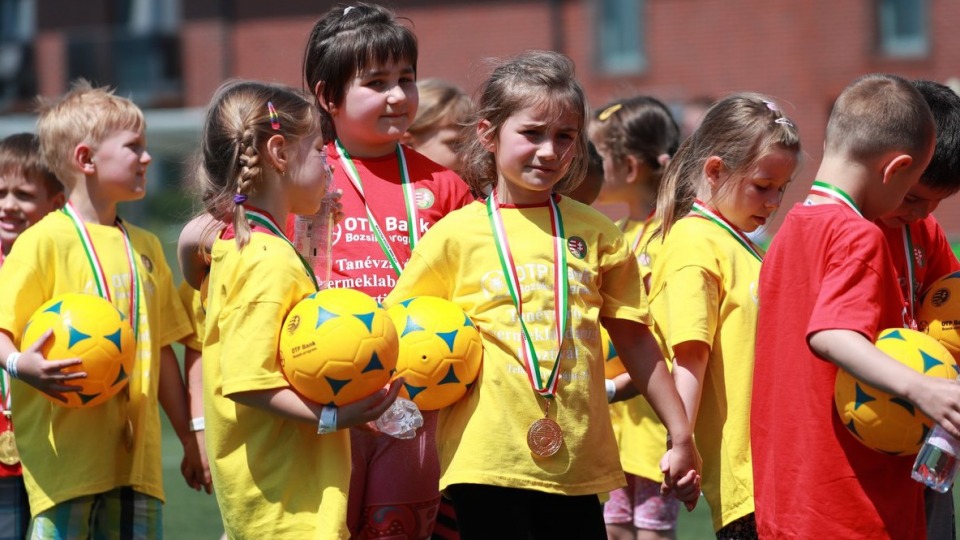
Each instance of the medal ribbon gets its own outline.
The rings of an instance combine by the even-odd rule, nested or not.
[[[915,325],[916,321],[914,309],[915,303],[915,271],[912,238],[909,229],[909,225],[904,225],[902,230],[903,234],[903,240],[906,259],[907,280],[908,294],[907,292],[908,312],[911,326]]]
[[[297,255],[314,285],[316,290],[319,290],[318,283],[312,268],[300,252],[296,248],[293,244],[271,219],[262,213],[256,211],[245,209],[245,215],[248,220],[270,230],[270,232],[284,241],[290,246]]]
[[[815,195],[830,199],[845,205],[849,207],[862,218],[864,216],[855,203],[851,196],[841,189],[828,183],[820,181],[814,181],[810,191],[810,195]]]
[[[71,220],[77,232],[90,267],[95,279],[98,295],[112,303],[113,301],[102,265],[86,226],[70,202],[68,202],[62,210]],[[128,315],[131,321],[134,339],[137,340],[139,336],[140,280],[128,232],[121,219],[117,217],[114,224],[121,230],[130,271],[129,291],[129,308]]]
[[[487,212],[500,263],[521,327],[521,355],[530,383],[538,394],[548,399],[554,396],[559,379],[560,355],[569,313],[569,292],[564,232],[561,213],[553,197],[549,199],[549,208],[551,220],[551,234],[554,239],[554,309],[556,322],[557,354],[554,364],[545,382],[541,374],[539,359],[532,339],[523,318],[522,292],[520,282],[495,193],[487,197]]]
[[[387,240],[380,225],[374,216],[365,196],[360,175],[351,157],[340,141],[336,138],[335,145],[338,153],[345,164],[349,179],[360,197],[361,201],[364,205],[374,236],[398,277],[404,267]],[[399,165],[405,207],[407,215],[409,241],[411,250],[415,247],[419,239],[418,223],[415,197],[412,184],[410,180],[405,157],[401,146],[398,142],[395,149]]]
[[[726,231],[753,256],[758,260],[762,262],[762,258],[757,247],[753,243],[743,232],[723,218],[720,214],[716,213],[706,206],[702,201],[697,200],[694,202],[691,212],[714,223]]]
[[[0,414],[11,410],[10,380],[6,371],[4,370],[0,370],[0,408]]]

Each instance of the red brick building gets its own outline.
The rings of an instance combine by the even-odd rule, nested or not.
[[[485,60],[533,48],[560,50],[572,57],[593,106],[630,93],[648,93],[676,106],[679,115],[684,102],[702,96],[719,97],[730,92],[752,90],[775,96],[799,125],[806,155],[798,183],[788,191],[787,205],[803,196],[820,158],[825,122],[833,99],[854,77],[871,72],[892,72],[908,78],[929,78],[960,88],[960,10],[953,0],[809,0],[797,3],[752,0],[399,0],[386,3],[409,20],[420,41],[419,77],[443,77],[472,92],[488,71]],[[71,78],[82,75],[118,87],[149,110],[150,140],[175,156],[191,149],[202,109],[219,83],[229,77],[258,78],[300,85],[302,51],[311,25],[335,3],[327,0],[232,0],[210,1],[160,0],[0,0],[0,115],[0,135],[31,124],[29,118],[12,113],[25,111],[25,100],[36,93],[52,95],[62,92]],[[937,214],[954,240],[960,240],[960,196],[943,203]]]

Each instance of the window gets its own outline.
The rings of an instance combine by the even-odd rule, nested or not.
[[[647,61],[644,43],[645,26],[644,21],[645,0],[597,0],[596,21],[596,44],[598,52],[598,64],[602,72],[614,74],[640,73],[646,68]]]
[[[928,20],[928,9],[926,0],[878,0],[878,10],[877,14],[879,43],[879,49],[882,54],[892,57],[921,57],[926,55],[929,51],[930,42]]]
[[[0,0],[0,111],[30,111],[32,98],[37,94],[37,81],[34,58],[34,47],[32,42],[35,31],[35,19],[34,0]]]

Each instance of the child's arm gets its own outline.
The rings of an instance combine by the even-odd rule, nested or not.
[[[158,399],[169,419],[184,449],[184,455],[181,465],[181,471],[188,485],[198,491],[202,488],[210,489],[210,474],[209,469],[199,450],[197,439],[189,430],[188,403],[187,396],[176,355],[168,344],[160,349],[160,372],[158,386]]]
[[[923,375],[898,362],[877,348],[864,336],[856,331],[840,329],[832,329],[815,332],[808,340],[811,349],[815,354],[832,362],[858,379],[881,390],[900,396],[912,402],[953,436],[960,437],[960,386],[957,382]]]
[[[635,385],[646,398],[670,434],[672,445],[661,462],[661,469],[665,474],[663,492],[673,491],[689,510],[694,509],[699,497],[700,485],[699,470],[702,462],[693,441],[691,425],[684,411],[684,407],[667,366],[649,330],[645,325],[627,320],[603,318],[602,323],[607,330],[621,358]]]
[[[216,234],[207,234],[205,239],[204,234],[209,231],[218,230],[224,226],[222,222],[218,221],[210,214],[204,214],[193,219],[184,226],[178,240],[178,258],[183,277],[193,288],[199,290],[203,280],[209,270],[208,260],[203,257],[201,253],[210,253]]]
[[[290,388],[280,388],[276,389],[251,391],[236,393],[226,396],[238,403],[270,412],[288,419],[304,422],[317,426],[323,406],[302,397]],[[372,395],[353,403],[337,407],[337,429],[343,429],[362,425],[378,419],[396,399],[403,382],[402,377],[392,381],[388,388],[381,389]]]
[[[86,372],[63,372],[65,368],[81,364],[82,360],[78,358],[50,361],[46,360],[39,351],[42,346],[53,334],[53,330],[48,330],[35,342],[21,352],[16,362],[16,378],[20,379],[37,389],[61,401],[66,401],[62,392],[78,392],[81,387],[64,384],[68,381],[87,378]],[[11,358],[11,354],[18,352],[10,336],[4,331],[0,331],[0,361],[4,370],[10,372],[7,362]]]
[[[202,377],[202,353],[189,347],[184,347],[184,369],[186,376],[186,386],[190,415],[192,419],[204,417]],[[193,434],[199,450],[203,471],[202,486],[208,495],[212,492],[212,478],[210,474],[208,459],[205,446],[205,429],[196,429]]]
[[[632,379],[629,373],[624,373],[608,380],[613,382],[614,388],[613,398],[608,400],[610,403],[614,403],[624,401],[637,396],[641,393],[632,382]]]
[[[692,426],[696,425],[701,397],[704,376],[709,356],[709,346],[704,342],[692,340],[677,344],[673,347],[674,357],[674,363],[673,378],[679,395],[683,402],[685,412]]]

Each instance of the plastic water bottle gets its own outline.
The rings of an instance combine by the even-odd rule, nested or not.
[[[948,491],[953,484],[960,462],[957,457],[960,452],[960,442],[937,424],[928,435],[915,461],[911,475],[913,479],[924,484],[937,492],[944,493]]]
[[[332,264],[332,256],[331,252],[333,227],[333,206],[336,200],[335,194],[328,191],[322,201],[320,209],[313,215],[296,215],[294,226],[294,246],[304,257],[313,269],[320,289],[324,289],[329,286]]]
[[[415,403],[407,399],[398,397],[390,407],[377,419],[375,423],[377,427],[381,432],[399,439],[410,439],[416,437],[416,430],[423,426],[423,418],[421,413]]]

